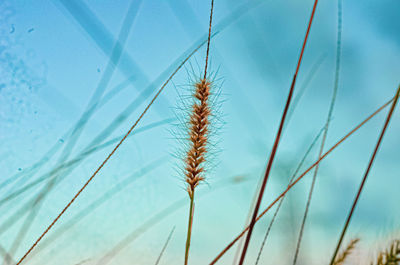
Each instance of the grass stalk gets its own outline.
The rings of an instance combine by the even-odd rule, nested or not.
[[[267,229],[263,240],[259,250],[257,258],[255,264],[256,265],[259,263],[261,256],[263,250],[267,240],[269,234],[275,221],[279,211],[284,201],[285,197],[284,195],[280,200],[278,205],[271,220]],[[314,146],[317,142],[322,133],[325,129],[325,126],[316,136],[308,148],[293,174],[290,179],[288,185],[292,183],[299,172],[304,163]]]
[[[188,263],[189,251],[191,239],[192,228],[194,211],[194,197],[191,197],[190,200],[189,216],[188,225],[187,237],[185,251],[185,263],[183,264],[187,265]]]
[[[314,77],[316,73],[326,56],[322,55],[313,65],[307,75],[303,83],[298,92],[294,98],[291,107],[288,111],[286,122],[288,124],[300,100],[309,84]],[[268,236],[276,217],[283,202],[283,198],[279,204],[269,225],[267,229],[262,243],[259,250],[255,265],[257,265],[259,261],[262,252]],[[246,225],[250,220],[253,209],[256,202],[257,196],[262,183],[262,179],[258,182],[257,188],[253,196],[251,207],[249,207],[248,217],[246,219]],[[239,257],[243,242],[243,237],[238,244],[232,264],[235,265]],[[293,180],[297,172],[300,168],[297,169],[295,174],[292,176]],[[321,134],[322,130],[318,135],[314,141],[319,138],[320,133]],[[302,158],[305,159],[308,154],[307,154]],[[283,133],[285,130],[286,126],[284,126]],[[313,142],[312,146],[315,144]]]
[[[192,112],[189,121],[190,126],[189,135],[189,140],[190,148],[187,153],[185,160],[185,180],[187,183],[187,190],[190,200],[188,227],[186,244],[185,249],[185,265],[188,265],[189,250],[191,238],[194,210],[194,196],[196,187],[205,179],[204,172],[204,164],[206,161],[206,156],[208,144],[209,124],[210,109],[208,101],[210,94],[210,88],[211,84],[204,79],[195,85],[196,88],[193,96],[196,100],[192,107]]]
[[[330,265],[333,265],[335,259],[344,237],[346,232],[349,225],[355,209],[369,174],[371,168],[375,159],[376,155],[378,151],[384,135],[391,119],[392,115],[397,104],[400,92],[400,84],[397,89],[390,109],[387,115],[384,125],[377,142],[368,165],[361,182],[351,208],[348,215],[343,228],[337,245],[331,260]]]
[[[162,257],[162,256],[166,249],[170,240],[171,240],[173,234],[175,230],[175,226],[174,226],[168,236],[166,242],[165,242],[161,251],[155,263],[155,265],[158,265]]]
[[[338,20],[336,54],[336,62],[335,77],[332,96],[330,104],[329,110],[325,124],[325,129],[322,140],[319,153],[319,158],[323,153],[329,129],[330,122],[332,118],[334,108],[336,101],[336,99],[339,83],[341,51],[342,22],[342,4],[341,0],[338,0]],[[309,192],[305,210],[300,229],[297,242],[295,253],[293,260],[293,265],[296,265],[301,245],[305,227],[308,215],[315,186],[319,170],[319,165],[317,165],[314,172]]]
[[[127,233],[120,241],[107,251],[99,260],[97,264],[106,265],[110,263],[117,255],[133,241],[139,236],[144,233],[157,224],[158,224],[168,217],[172,215],[185,206],[187,202],[187,198],[186,196],[182,198],[175,201],[153,215],[148,219],[141,225],[132,231]],[[207,189],[202,191],[201,186],[197,194],[197,200],[198,200],[212,193],[215,193],[223,189],[226,189],[243,184],[243,180],[238,180],[234,177],[225,177],[213,185],[212,189]]]
[[[83,191],[90,183],[98,173],[104,166],[108,161],[114,154],[120,146],[133,131],[159,96],[162,92],[166,86],[176,73],[180,70],[190,57],[190,56],[186,57],[182,62],[160,88],[150,101],[143,111],[134,123],[123,137],[100,165],[82,187],[74,196],[70,201],[61,211],[57,216],[44,231],[27,251],[19,260],[16,265],[20,265],[29,254],[43,238],[52,228],[79,196]]]
[[[258,215],[255,221],[256,222],[259,220],[291,189],[307,174],[318,164],[325,158],[335,149],[364,125],[370,120],[384,109],[391,103],[395,100],[396,97],[391,99],[381,106],[355,127],[337,142],[306,170],[289,185],[265,210]],[[218,254],[216,258],[211,261],[210,265],[216,264],[216,262],[236,243],[250,228],[250,224]]]
[[[249,245],[252,233],[254,227],[265,189],[269,175],[275,156],[279,143],[286,117],[290,104],[293,94],[297,76],[301,63],[304,51],[307,41],[314,16],[318,0],[315,0],[311,14],[306,33],[300,54],[296,69],[291,85],[287,99],[278,130],[267,166],[263,180],[257,200],[250,224],[248,233],[247,233],[241,256],[239,261],[239,265],[243,265],[248,247]]]
[[[334,265],[343,265],[345,261],[352,252],[359,241],[359,238],[354,238],[356,239],[352,239],[346,247],[346,248],[342,250],[342,252],[338,254],[333,264]]]
[[[185,248],[185,256],[184,265],[188,264],[193,222],[194,214],[194,199],[195,189],[200,182],[204,181],[204,169],[203,165],[206,160],[205,156],[207,152],[209,129],[209,117],[211,112],[209,104],[210,90],[211,84],[207,79],[207,72],[210,47],[212,24],[214,5],[214,0],[211,0],[211,4],[208,35],[204,73],[204,78],[199,82],[195,84],[195,90],[193,97],[195,100],[192,107],[192,112],[189,119],[189,123],[190,127],[189,134],[190,149],[188,150],[185,162],[186,167],[185,169],[186,181],[188,185],[187,189],[190,200],[189,217],[186,243]]]

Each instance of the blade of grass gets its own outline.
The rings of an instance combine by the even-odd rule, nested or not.
[[[326,140],[329,128],[330,121],[331,121],[335,104],[339,82],[340,69],[341,49],[342,24],[342,4],[341,0],[338,0],[338,12],[337,16],[338,18],[337,39],[336,62],[335,77],[332,97],[331,100],[326,122],[326,128],[324,132],[320,148],[319,156],[320,158],[324,150]],[[294,257],[293,261],[293,265],[296,265],[302,241],[303,235],[308,214],[316,181],[320,164],[318,164],[315,169],[313,176],[304,214],[302,221],[297,243]]]
[[[22,178],[17,184],[10,189],[11,191],[17,189],[15,188],[20,186],[27,181],[28,177],[32,178],[40,169],[43,166],[50,160],[63,145],[60,141],[66,139],[72,132],[76,128],[71,128],[59,138],[51,148],[36,162],[31,166],[25,169],[21,172],[15,174],[0,183],[0,191],[6,187],[21,178]],[[113,87],[104,97],[102,97],[98,103],[98,107],[94,110],[96,111],[106,104],[110,100],[121,92],[125,88],[132,82],[128,79]],[[4,211],[1,212],[4,213]]]
[[[327,55],[321,55],[318,59],[312,66],[310,70],[307,74],[305,80],[302,84],[298,92],[294,98],[290,108],[289,108],[286,121],[286,124],[288,124],[300,100],[306,89],[314,77],[320,66],[325,59]],[[281,201],[278,208],[274,214],[274,216],[270,223],[265,235],[261,246],[258,255],[258,260],[260,256],[267,239],[270,230],[275,220],[274,220],[279,210],[280,206],[282,203]],[[256,197],[259,192],[261,185],[261,179],[257,186],[256,192],[255,192],[253,197],[251,206],[249,209],[247,220],[244,229],[246,226],[246,224],[250,222],[251,214],[254,208],[256,201],[257,197]],[[240,251],[242,248],[244,238],[241,238],[236,250],[232,264],[236,264],[240,254]],[[283,132],[284,132],[286,128],[284,125]],[[256,262],[257,265],[257,259]]]
[[[286,196],[283,196],[278,205],[267,229],[262,243],[255,263],[256,265],[258,264],[265,244],[272,227],[274,223],[278,213],[281,207]],[[308,156],[324,130],[325,130],[325,127],[320,130],[320,131],[316,136],[308,148],[289,181],[289,185],[291,184],[297,175]]]
[[[62,11],[66,10],[69,14],[87,34],[106,56],[110,55],[114,45],[121,47],[123,46],[118,40],[113,37],[113,35],[96,15],[83,1],[75,0],[57,0],[62,5],[57,5]],[[114,66],[118,67],[121,73],[130,78],[133,72],[140,76],[140,80],[136,77],[131,81],[140,81],[137,83],[138,87],[146,87],[149,83],[148,77],[127,51],[122,50],[118,60],[111,61]]]
[[[163,77],[165,73],[163,73],[149,86],[132,102],[128,106],[124,111],[119,114],[117,118],[93,140],[91,144],[93,144],[97,141],[100,141],[109,135],[115,128],[119,124],[120,124],[128,118],[129,114],[135,110],[147,97],[156,85]],[[30,184],[28,184],[30,187],[25,186],[14,192],[8,196],[4,199],[0,200],[0,205],[3,204],[3,201],[21,195],[23,191],[42,182],[45,178],[50,177],[58,170],[64,166],[59,164],[55,169],[46,175]],[[206,43],[206,39],[199,44],[198,43],[189,48],[188,50],[171,65],[167,71],[171,72],[175,70],[174,66],[184,60],[188,59],[202,47]],[[212,34],[211,38],[215,37],[219,33],[218,31]],[[89,148],[90,144],[89,145],[87,148]]]
[[[327,55],[323,54],[318,59],[312,66],[298,92],[293,100],[291,107],[288,112],[286,124],[288,124],[298,104],[306,89],[314,77],[316,73],[325,59]],[[267,229],[256,260],[256,264],[258,264],[262,252],[270,232],[272,228],[272,226],[283,203],[284,197],[280,201]],[[289,185],[297,174],[305,160],[308,156],[311,150],[319,138],[322,133],[324,129],[324,127],[317,135],[305,154],[302,160],[299,164],[294,173],[289,183]],[[239,254],[239,252],[243,238],[242,238],[238,245],[233,264],[235,264]],[[283,131],[284,131],[286,127],[285,125]],[[252,207],[249,209],[252,210]],[[254,201],[255,204],[255,198]]]
[[[129,114],[135,110],[147,97],[153,90],[156,84],[159,80],[164,74],[162,74],[158,79],[141,92],[141,94],[126,107],[125,110],[120,113],[109,126],[105,129],[93,140],[91,144],[95,143],[96,141],[100,141],[113,132],[118,124],[120,124],[127,119]],[[188,59],[202,47],[206,42],[205,40],[199,44],[197,44],[193,47],[192,47],[177,60],[176,59],[175,64],[179,63],[184,60]],[[21,190],[26,189],[24,187],[14,192],[12,196],[17,196],[21,194]],[[172,64],[169,70],[174,71],[174,64]],[[42,181],[42,179],[35,181],[34,185]],[[217,32],[212,35],[212,37],[216,36],[219,33]],[[51,172],[50,177],[55,173]],[[0,202],[0,206],[1,204],[4,199]],[[61,165],[58,166],[61,167]]]
[[[143,0],[133,0],[131,2],[122,24],[117,40],[112,41],[113,46],[107,63],[106,68],[98,85],[94,92],[90,101],[85,111],[77,123],[68,141],[64,151],[65,155],[69,154],[73,148],[81,134],[86,124],[96,108],[99,101],[105,90],[108,86],[110,82],[115,70],[115,66],[118,66],[122,56],[124,53],[124,47],[129,34],[131,28],[136,17],[141,4]],[[69,1],[69,4],[73,3],[75,1]],[[144,73],[139,72],[140,76]],[[133,68],[131,68],[130,71],[131,73]]]
[[[295,72],[285,106],[279,127],[267,166],[263,181],[261,187],[252,217],[249,228],[243,248],[241,257],[239,261],[239,265],[243,265],[246,254],[250,241],[252,233],[256,220],[259,208],[262,200],[266,185],[269,175],[275,156],[277,150],[283,127],[287,113],[293,94],[296,80],[307,41],[314,16],[318,0],[315,0],[312,10],[306,33],[304,40]]]
[[[169,242],[172,236],[175,229],[175,226],[174,226],[171,231],[170,234],[169,234],[167,239],[163,246],[163,247],[155,263],[155,265],[158,265],[162,257],[163,253],[164,253]]]
[[[114,65],[118,65],[120,59],[128,36],[141,4],[141,0],[137,1],[136,0],[131,2],[119,33],[117,42],[115,41],[104,73],[97,87],[94,92],[86,109],[77,123],[65,146],[58,163],[64,163],[68,158],[81,135],[85,126],[94,112],[100,99],[112,78],[115,69]],[[48,193],[57,182],[57,177],[55,177],[43,188],[43,192],[35,200],[34,207],[32,207],[26,219],[10,248],[9,252],[12,257],[29,230],[35,219],[37,214],[43,204],[44,193]]]
[[[367,167],[354,200],[345,223],[342,231],[337,245],[331,260],[330,265],[334,263],[336,256],[339,250],[352,217],[357,204],[369,174],[371,168],[375,159],[376,155],[378,151],[384,135],[387,129],[398,100],[400,91],[400,84],[395,95],[394,100],[388,113],[383,127],[375,147],[370,160]]]
[[[54,232],[41,242],[41,243],[30,255],[27,260],[31,261],[33,258],[35,256],[50,246],[63,235],[89,215],[101,206],[112,198],[117,194],[121,192],[131,184],[135,181],[149,173],[165,163],[164,159],[159,159],[155,161],[150,163],[121,181],[117,183],[105,192],[98,198],[85,207],[73,216],[66,222],[61,225]]]
[[[111,262],[114,257],[125,248],[134,240],[139,236],[150,229],[150,228],[159,223],[167,217],[171,215],[186,205],[187,201],[186,196],[172,203],[168,206],[151,217],[144,223],[140,226],[129,233],[109,250],[106,253],[97,263],[97,265],[105,265]],[[201,190],[200,190],[197,198],[200,199],[203,197],[220,190],[234,186],[242,183],[242,181],[238,181],[234,178],[222,179],[215,184],[212,189],[205,190],[202,194]]]
[[[290,184],[263,212],[256,217],[256,222],[262,218],[288,191],[293,187],[308,173],[321,161],[331,153],[335,149],[354,133],[359,129],[366,123],[375,116],[392,102],[395,100],[393,98],[387,102],[370,115],[364,120],[343,137],[327,151],[314,163],[305,171]],[[235,243],[249,230],[250,226],[247,226],[239,235],[224,248],[210,264],[211,265],[215,264]]]
[[[142,101],[144,101],[153,89],[156,84],[161,78],[164,74],[164,73],[157,78],[155,82],[154,82],[143,91],[142,92],[137,99],[134,100],[109,126],[92,141],[92,144],[97,141],[103,139],[112,132],[116,125],[121,123],[127,118],[129,113],[133,111]],[[202,41],[200,44],[196,44],[190,48],[180,58],[174,62],[175,64],[179,63],[184,60],[188,60],[192,55],[206,43],[206,41]],[[24,187],[16,191],[6,199],[10,197],[21,195],[21,191],[23,191],[28,187]],[[41,179],[36,181],[31,185],[36,185],[42,181],[45,177]],[[176,69],[172,68],[174,65],[173,63],[168,70],[173,71]],[[219,32],[215,32],[211,37],[215,37]],[[47,175],[48,176],[52,176],[54,173],[54,171]],[[58,171],[57,167],[55,171]],[[2,202],[0,200],[0,205]],[[186,54],[189,53],[189,55]]]
[[[345,249],[344,248],[340,254],[339,252],[339,254],[335,260],[333,264],[334,265],[343,265],[343,264],[348,256],[351,254],[354,249],[356,245],[359,241],[359,238],[354,238],[356,239],[351,240],[348,245],[347,245]]]
[[[245,14],[254,8],[261,4],[267,2],[264,0],[256,0],[244,3],[238,7],[228,15],[221,20],[215,27],[215,32],[212,36],[212,38],[224,30],[231,25]],[[115,94],[126,86],[131,83],[130,80],[135,78],[131,75],[129,78],[119,85],[118,85],[105,96],[100,103],[99,106],[103,105],[109,100],[111,96]],[[194,49],[197,51],[202,45],[206,43],[206,40],[203,39],[208,37],[206,36],[201,38],[196,42],[201,44],[195,44],[191,47],[184,53],[175,62],[176,64],[184,59],[187,54]],[[84,20],[88,20],[84,23],[94,24],[98,24],[99,21],[93,20],[92,22],[91,18],[96,18],[93,13],[89,12],[85,12],[89,10],[84,6],[84,12],[89,14],[83,16]],[[163,76],[165,73],[172,72],[174,65],[172,64],[165,72],[156,79],[159,80],[166,80]],[[12,178],[4,184],[6,185],[9,184],[9,182],[13,182],[16,178]],[[146,92],[153,91],[150,85]],[[145,96],[142,92],[141,98],[147,98],[148,94]],[[2,182],[0,185],[0,189],[4,187]],[[96,26],[95,29],[102,31],[101,29]],[[71,132],[67,132],[64,138]],[[153,82],[154,87],[157,82]],[[197,48],[196,50],[196,46],[200,46]],[[106,49],[109,50],[109,48]]]
[[[10,255],[4,247],[0,245],[0,252],[3,257],[7,257],[7,261],[8,259],[10,263],[15,263],[15,262],[12,256],[10,256]],[[3,264],[6,265],[8,265],[8,263]]]
[[[289,124],[294,112],[297,108],[297,106],[299,103],[309,85],[316,75],[316,74],[325,60],[326,58],[326,54],[321,54],[318,58],[312,65],[303,82],[298,90],[297,94],[294,98],[290,108],[289,108],[287,117],[286,124]]]
[[[93,143],[97,140],[99,141],[113,131],[114,125],[118,124],[125,120],[129,111],[133,111],[131,107],[135,107],[139,104],[138,100],[144,100],[144,97],[146,97],[145,93],[152,89],[152,84],[141,93],[138,99],[136,99],[116,118],[113,123],[91,142]],[[15,219],[25,212],[24,208],[29,208],[31,204],[29,204],[22,208],[18,211],[2,225],[0,227],[0,232],[8,228],[10,224],[14,223]],[[196,47],[192,51],[192,48],[189,49],[189,55],[183,55],[187,56],[177,60],[183,61],[187,61],[199,49],[207,42],[205,40]],[[173,74],[168,78],[172,78],[181,67],[183,65],[179,65],[178,68],[174,69]],[[55,171],[50,172],[47,176],[51,176],[60,169],[56,168]],[[32,184],[36,185],[42,181],[47,177],[42,178]],[[21,191],[19,190],[12,194],[16,196],[21,195]],[[215,32],[211,37],[215,37],[219,32]],[[168,80],[164,85],[165,85],[170,81]]]
[[[387,249],[381,251],[378,256],[376,262],[372,262],[369,264],[374,265],[398,265],[400,262],[400,240],[393,240],[390,245]]]
[[[109,146],[118,142],[123,136],[116,137],[100,145],[94,147],[90,149],[78,156],[72,160],[68,161],[60,167],[56,169],[58,170],[51,173],[56,175],[59,171],[67,169],[70,171],[72,171],[74,167],[72,166],[77,165],[81,162],[90,154],[94,152],[99,151]],[[25,215],[30,208],[32,208],[35,202],[35,198],[39,196],[40,192],[38,192],[33,198],[26,203],[21,207],[19,209],[0,225],[0,235],[6,231],[15,223],[16,223],[19,218]],[[149,124],[138,129],[134,133],[129,136],[130,137],[139,133],[144,132],[155,127],[162,125],[171,121],[173,119],[167,119],[162,121]],[[26,191],[28,189],[24,189],[17,193],[13,193],[17,196]],[[26,188],[31,188],[35,186],[29,186]],[[35,182],[35,184],[39,184],[41,182]],[[42,179],[43,182],[46,179]]]
[[[135,128],[153,104],[164,89],[167,84],[172,78],[175,75],[188,59],[187,57],[182,63],[174,72],[171,76],[161,87],[145,108],[139,117],[116,146],[114,148],[86,182],[82,187],[75,195],[71,200],[62,210],[57,216],[45,230],[28,250],[21,258],[16,265],[19,265],[35,247],[48,232],[68,209],[82,192],[90,183],[107,162],[113,155],[129,135]]]

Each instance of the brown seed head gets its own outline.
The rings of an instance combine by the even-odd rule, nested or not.
[[[195,90],[194,95],[195,101],[192,107],[192,112],[189,121],[189,139],[190,146],[185,161],[186,165],[185,169],[186,181],[188,185],[187,189],[190,197],[192,198],[195,187],[204,179],[203,173],[204,171],[203,163],[205,162],[205,155],[207,151],[208,130],[210,110],[208,103],[208,101],[210,94],[210,89],[211,83],[205,79],[195,84]]]

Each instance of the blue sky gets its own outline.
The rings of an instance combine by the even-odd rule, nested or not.
[[[160,1],[55,0],[9,1],[0,2],[0,134],[1,182],[19,178],[1,192],[1,199],[53,171],[58,162],[75,158],[153,81],[152,94],[165,81],[189,49],[203,40],[208,28],[209,2],[196,0]],[[216,0],[214,24],[218,34],[212,39],[210,55],[211,71],[217,72],[216,88],[222,92],[218,102],[221,106],[220,116],[225,125],[214,133],[216,147],[206,184],[201,187],[204,196],[197,200],[190,264],[206,264],[243,228],[258,180],[263,174],[296,64],[313,1],[241,1]],[[180,162],[172,155],[181,149],[176,134],[171,133],[176,127],[176,108],[181,105],[179,95],[187,95],[191,77],[199,76],[204,64],[205,50],[203,46],[172,80],[138,126],[145,129],[129,138],[55,227],[53,233],[116,184],[145,167],[150,169],[129,185],[118,183],[119,192],[41,251],[33,255],[27,264],[73,264],[89,259],[86,264],[98,264],[98,260],[122,239],[168,205],[187,196],[182,178],[175,170]],[[393,0],[369,1],[344,1],[341,69],[338,95],[328,136],[326,149],[331,146],[359,122],[392,97],[399,83],[400,62],[400,26],[396,10],[400,10],[400,2]],[[314,66],[318,66],[285,129],[265,195],[262,208],[266,207],[283,189],[303,154],[325,122],[334,83],[337,24],[337,1],[320,1],[294,92],[300,91]],[[304,264],[320,264],[331,253],[386,116],[383,111],[327,158],[321,166],[300,257]],[[371,241],[377,242],[398,231],[400,216],[397,201],[399,158],[399,114],[397,109],[386,134],[350,228],[348,238],[358,234],[364,241],[363,249],[367,251]],[[176,229],[163,260],[164,264],[180,263],[183,258],[188,203],[127,244],[109,264],[153,264],[172,226]],[[20,257],[83,184],[112,149],[112,143],[86,157],[69,172],[61,172],[64,179],[57,184],[45,200],[21,244],[15,252],[15,258]],[[262,258],[265,263],[282,258],[281,251],[290,264],[311,178],[309,173],[290,194],[281,211]],[[100,143],[119,137],[129,129],[150,99],[146,98],[139,104],[133,103]],[[11,201],[1,205],[1,224],[46,186],[42,183]],[[101,102],[83,128],[70,152],[65,148],[71,144],[71,131],[92,100]],[[256,228],[248,262],[254,261],[258,248],[270,219],[271,213]],[[11,248],[13,239],[24,222],[22,218],[1,235],[0,244],[7,249]],[[113,43],[117,38],[123,47],[120,63],[116,66],[110,62]],[[33,173],[29,168],[44,157],[53,146],[55,151],[51,158]],[[307,168],[317,157],[317,146],[302,169]],[[233,250],[220,263],[231,264]],[[230,178],[242,176],[246,181],[235,184]],[[228,25],[220,24],[233,13]],[[118,95],[108,94],[120,89]],[[98,88],[105,93],[93,93]],[[318,253],[311,252],[317,246]]]

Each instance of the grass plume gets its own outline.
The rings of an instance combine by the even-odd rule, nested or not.
[[[353,251],[359,241],[359,238],[353,238],[348,244],[345,249],[342,250],[337,256],[333,264],[334,265],[343,265],[345,261],[350,255]]]
[[[210,109],[208,99],[209,101],[211,83],[204,79],[195,84],[195,92],[193,96],[196,100],[193,105],[191,115],[189,121],[190,126],[189,135],[190,148],[187,153],[185,160],[186,167],[185,170],[185,180],[187,184],[187,190],[190,200],[189,220],[185,252],[185,264],[188,264],[188,259],[191,237],[194,209],[194,195],[195,189],[199,184],[199,183],[205,179],[204,172],[204,162],[206,162],[206,158],[209,129],[209,123]]]
[[[381,252],[379,254],[377,258],[376,263],[371,263],[371,265],[396,265],[400,264],[400,240],[394,240],[388,249]]]
[[[210,94],[210,89],[211,83],[204,79],[195,84],[195,91],[194,96],[197,101],[193,105],[192,113],[190,117],[190,122],[189,141],[191,146],[186,157],[185,179],[188,185],[187,190],[190,198],[193,200],[195,188],[200,182],[204,180],[204,176],[203,174],[204,170],[203,163],[206,161],[205,156],[207,152],[208,133],[210,110],[208,101]]]
[[[189,195],[190,201],[189,215],[187,235],[185,250],[185,257],[184,264],[187,265],[188,261],[191,238],[194,210],[194,192],[199,183],[204,180],[204,162],[206,162],[205,156],[207,152],[207,147],[209,131],[209,117],[211,112],[209,103],[211,83],[207,79],[207,72],[211,35],[212,23],[214,4],[214,0],[211,0],[211,4],[208,37],[205,63],[204,74],[204,78],[195,84],[195,91],[193,95],[194,101],[192,107],[192,112],[189,119],[189,140],[190,146],[185,159],[185,180],[187,184],[187,191]]]

